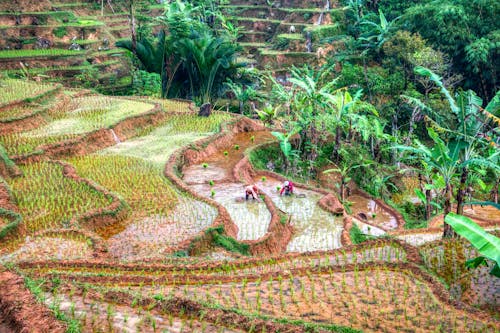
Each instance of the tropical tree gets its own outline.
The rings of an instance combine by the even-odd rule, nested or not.
[[[237,70],[242,64],[236,64],[236,56],[240,49],[238,45],[230,35],[216,30],[207,23],[211,14],[207,13],[213,6],[205,2],[197,7],[179,0],[168,3],[164,15],[158,18],[163,27],[153,43],[146,37],[141,37],[134,48],[134,41],[120,41],[116,45],[133,51],[143,67],[148,71],[160,74],[162,81],[162,96],[184,97],[197,99],[201,102],[211,101],[212,95],[222,94],[224,83],[227,78],[235,77]]]
[[[297,155],[297,151],[293,150],[292,146],[289,140],[300,131],[300,128],[296,128],[288,133],[274,132],[270,133],[277,138],[279,142],[280,149],[284,157],[285,172],[289,168],[290,162],[293,158],[293,157]]]
[[[361,35],[360,39],[366,43],[363,46],[367,49],[372,49],[378,52],[394,31],[396,27],[396,22],[401,18],[399,17],[395,18],[394,20],[388,21],[385,16],[383,12],[379,9],[379,22],[374,22],[364,19],[360,24],[366,27],[366,31]]]
[[[466,193],[466,187],[469,171],[469,166],[473,163],[488,168],[496,169],[500,167],[489,159],[480,157],[477,150],[484,150],[485,146],[485,138],[490,138],[497,135],[498,125],[491,125],[489,119],[495,116],[488,111],[498,110],[500,106],[499,98],[492,99],[485,109],[481,107],[483,103],[482,99],[471,90],[457,92],[454,97],[451,92],[445,87],[440,77],[430,70],[423,67],[416,67],[415,72],[420,75],[427,77],[438,86],[448,102],[450,109],[456,120],[455,126],[438,121],[432,123],[438,130],[446,132],[449,137],[463,147],[463,158],[464,163],[461,170],[460,182],[459,189],[457,193],[457,213],[462,215],[464,198]],[[420,102],[416,103],[428,111],[432,109],[427,107]]]
[[[272,84],[274,104],[283,104],[287,105],[288,110],[285,112],[292,127],[296,127],[300,128],[300,140],[298,146],[298,150],[302,156],[307,160],[312,161],[316,160],[318,153],[318,146],[320,139],[320,129],[318,128],[320,120],[320,115],[326,114],[333,106],[333,96],[332,94],[335,90],[335,80],[329,80],[331,73],[330,68],[326,68],[316,71],[305,66],[302,68],[292,67],[290,80],[291,87],[285,88],[272,77],[269,78]]]
[[[371,161],[363,161],[362,156],[358,156],[358,158],[353,157],[348,159],[345,158],[340,162],[337,168],[333,168],[322,171],[326,174],[334,172],[340,174],[340,184],[338,185],[339,191],[339,196],[341,201],[345,203],[346,195],[346,185],[350,182],[351,178],[349,176],[353,170],[363,167],[366,167],[374,163]]]

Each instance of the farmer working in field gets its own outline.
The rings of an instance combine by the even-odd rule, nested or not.
[[[289,195],[293,194],[294,186],[293,182],[289,181],[285,181],[280,192],[280,196],[284,193],[286,194],[284,195]]]
[[[245,199],[248,200],[251,195],[252,197],[252,199],[260,201],[260,197],[259,199],[258,194],[259,191],[256,185],[249,185],[245,187]]]

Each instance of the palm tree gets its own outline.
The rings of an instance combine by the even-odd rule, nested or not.
[[[159,74],[161,76],[162,86],[162,97],[167,97],[170,88],[181,63],[176,54],[170,51],[171,48],[165,31],[161,30],[157,36],[155,41],[153,43],[147,38],[142,37],[134,46],[134,42],[130,40],[118,41],[115,45],[133,52],[143,67],[147,72]]]

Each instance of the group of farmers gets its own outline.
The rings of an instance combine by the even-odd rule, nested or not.
[[[260,201],[260,199],[258,195],[259,191],[256,185],[254,183],[253,185],[249,185],[245,187],[245,199],[247,200],[251,197],[253,198],[252,199]],[[286,180],[288,181],[284,181],[283,185],[281,188],[280,192],[280,196],[284,194],[287,196],[288,195],[292,195],[294,190],[294,186],[293,182]]]

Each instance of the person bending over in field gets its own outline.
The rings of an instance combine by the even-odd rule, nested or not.
[[[258,193],[259,191],[256,185],[249,185],[245,187],[245,199],[248,200],[251,195],[252,199],[259,201],[261,201],[259,197],[258,198]]]
[[[284,193],[285,195],[289,195],[293,194],[294,189],[294,185],[293,182],[289,181],[285,181],[280,192],[280,196]]]

